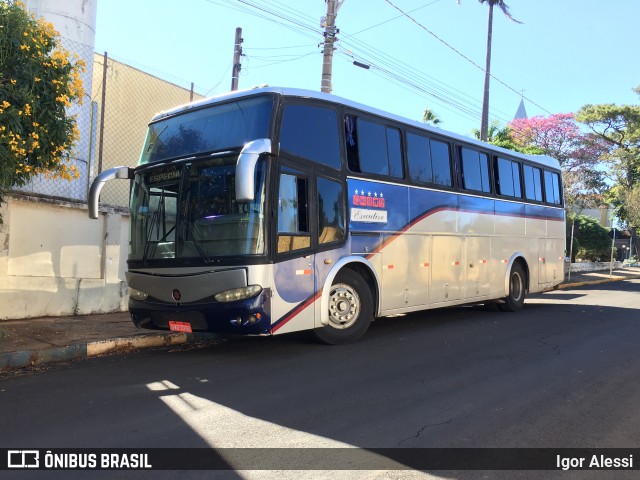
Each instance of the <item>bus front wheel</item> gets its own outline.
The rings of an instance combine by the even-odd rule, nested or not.
[[[519,263],[515,263],[512,267],[509,277],[509,292],[508,296],[504,298],[504,303],[499,303],[498,307],[501,311],[508,312],[513,312],[521,310],[524,304],[526,291],[526,279],[524,270]]]
[[[335,345],[352,343],[360,339],[368,329],[373,317],[373,301],[371,292],[368,286],[361,276],[350,270],[344,270],[338,274],[329,292],[329,324],[313,330],[315,337],[323,343]]]

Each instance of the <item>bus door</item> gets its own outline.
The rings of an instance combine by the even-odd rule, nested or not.
[[[314,308],[313,304],[316,290],[314,258],[312,240],[312,225],[310,213],[311,203],[311,173],[300,166],[291,165],[287,162],[279,167],[276,189],[277,193],[276,216],[275,220],[276,230],[276,259],[274,269],[274,279],[275,293],[273,307],[274,324],[280,333],[313,328],[315,323]]]
[[[324,284],[327,276],[334,266],[343,256],[348,254],[345,244],[346,236],[346,220],[345,183],[336,178],[318,174],[314,177],[315,191],[315,203],[313,216],[316,232],[315,240],[317,244],[315,259],[316,287],[318,294]],[[320,316],[319,305],[315,315],[319,321]]]

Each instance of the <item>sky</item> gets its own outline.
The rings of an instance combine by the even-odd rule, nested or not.
[[[320,91],[322,63],[322,38],[321,18],[326,12],[325,0],[97,0],[96,51],[187,87],[194,81],[196,92],[210,96],[230,91],[235,29],[243,28],[243,51],[240,90],[263,84]],[[473,129],[479,129],[484,77],[488,7],[477,0],[343,0],[335,23],[339,30],[333,64],[333,94],[418,121],[427,107],[442,120],[441,128],[468,136]],[[640,104],[640,98],[631,90],[640,84],[640,62],[636,61],[640,38],[637,34],[640,4],[637,0],[538,0],[525,2],[509,0],[511,15],[522,23],[513,22],[495,9],[491,71],[490,120],[497,120],[503,126],[513,118],[523,96],[528,116],[575,112],[584,104]],[[353,60],[372,66],[367,70],[353,65]]]

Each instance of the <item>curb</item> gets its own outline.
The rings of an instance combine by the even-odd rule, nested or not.
[[[77,344],[40,350],[23,350],[14,352],[0,353],[0,371],[71,360],[75,359],[92,357],[120,351],[133,351],[138,349],[153,348],[175,345],[197,343],[217,340],[221,335],[213,334],[160,333],[156,334],[137,335],[132,337],[123,337]]]
[[[118,351],[122,352],[133,351],[139,349],[164,347],[174,345],[202,343],[215,341],[222,337],[218,334],[204,333],[187,334],[183,333],[155,333],[150,334],[143,334],[127,337],[118,337],[110,339],[77,344],[40,350],[23,350],[14,352],[0,353],[0,372],[31,366],[97,356]],[[552,290],[565,290],[590,285],[595,285],[633,279],[640,279],[640,275],[632,275],[625,277],[620,277],[560,284]]]
[[[564,283],[559,285],[554,288],[554,290],[561,290],[580,287],[590,285],[595,285],[627,280],[635,279],[639,279],[640,275],[632,275],[625,277],[608,278],[604,279],[584,281],[572,283]]]

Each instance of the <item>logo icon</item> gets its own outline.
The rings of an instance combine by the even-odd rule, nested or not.
[[[8,468],[39,468],[39,450],[8,450],[8,454],[7,463]]]
[[[385,208],[386,206],[384,195],[381,191],[378,195],[378,191],[370,192],[372,191],[358,190],[356,189],[354,194],[352,198],[352,204],[355,206],[368,207],[381,208]]]
[[[181,300],[181,293],[178,289],[174,289],[172,293],[172,296],[175,301],[178,302]]]

